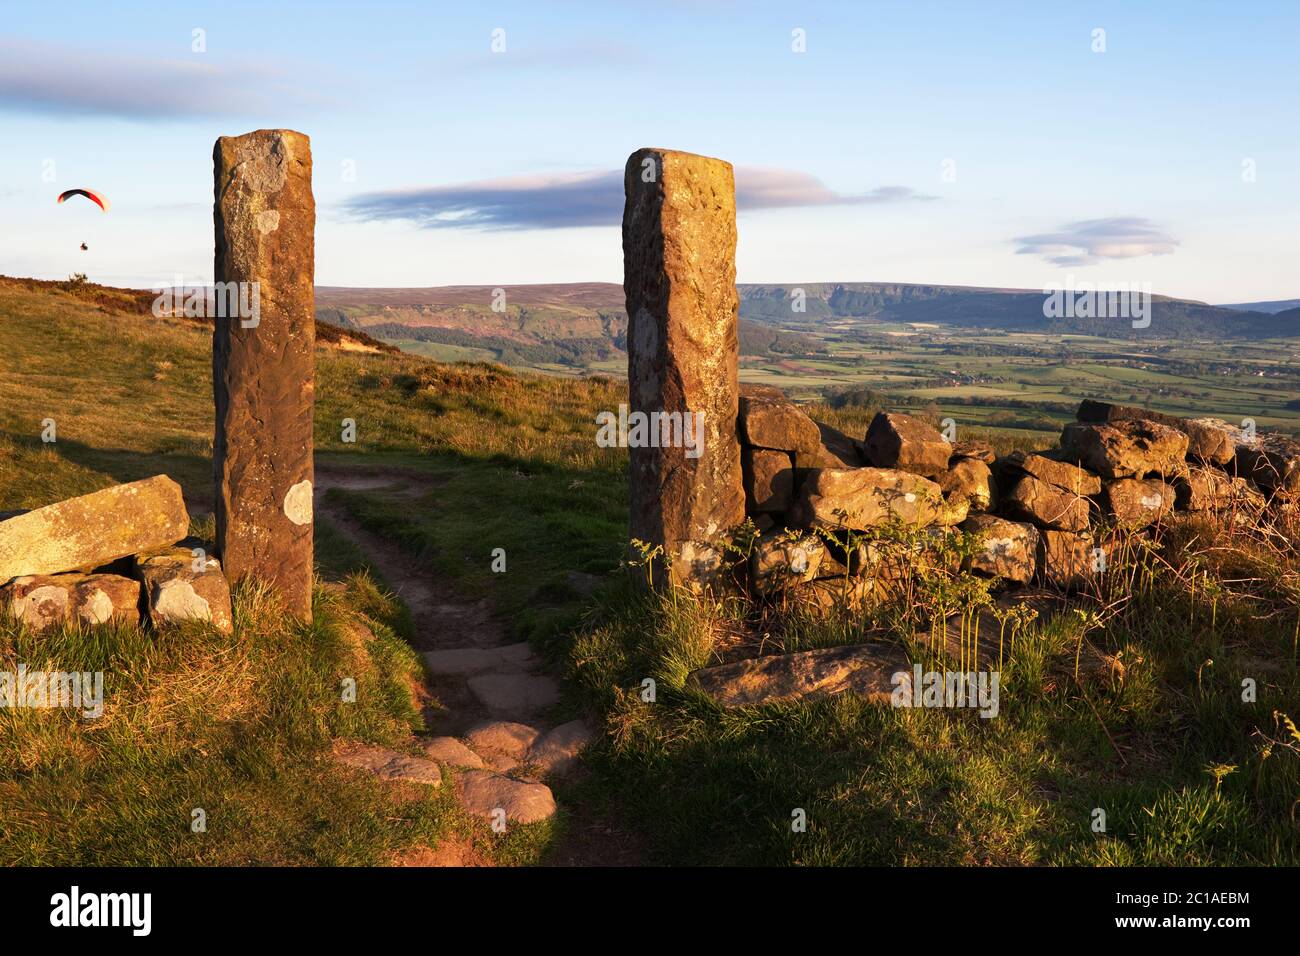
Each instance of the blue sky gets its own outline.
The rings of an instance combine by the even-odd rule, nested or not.
[[[338,285],[426,285],[621,280],[617,170],[638,146],[663,146],[718,156],[736,164],[740,203],[738,279],[753,282],[892,281],[1045,288],[1066,283],[1151,282],[1158,293],[1222,302],[1300,297],[1295,265],[1300,220],[1300,69],[1295,65],[1300,3],[795,3],[685,2],[585,4],[226,3],[63,4],[8,2],[0,35],[0,273],[56,278],[82,270],[98,281],[134,285],[211,276],[211,152],[215,137],[270,126],[294,127],[312,136],[318,209],[317,282]],[[81,202],[55,207],[54,195],[74,185],[100,189],[114,201],[108,216]],[[792,50],[795,29],[804,30],[806,52]],[[1095,29],[1104,29],[1105,52],[1093,52]],[[490,48],[497,29],[504,30],[505,52]],[[194,30],[202,29],[205,51],[193,51]]]

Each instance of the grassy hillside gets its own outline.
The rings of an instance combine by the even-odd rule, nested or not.
[[[1004,691],[999,720],[952,712],[896,710],[848,698],[723,712],[683,684],[691,668],[759,650],[839,645],[871,637],[933,655],[932,622],[988,601],[981,585],[940,573],[921,573],[898,603],[825,620],[730,599],[715,603],[676,593],[646,597],[615,572],[624,549],[627,457],[594,444],[594,414],[625,399],[625,386],[597,377],[573,380],[324,347],[318,351],[317,470],[377,479],[329,491],[328,501],[403,550],[466,601],[483,601],[570,679],[557,716],[585,714],[605,730],[581,774],[555,790],[563,811],[556,821],[497,837],[462,817],[444,793],[395,792],[337,767],[326,756],[335,735],[399,743],[439,701],[420,698],[417,662],[404,642],[410,619],[339,528],[318,521],[318,621],[310,629],[285,628],[255,591],[237,594],[238,634],[227,640],[196,626],[157,637],[131,629],[37,640],[8,624],[0,626],[0,668],[22,660],[107,670],[114,711],[98,726],[39,712],[0,712],[0,862],[366,863],[396,860],[416,848],[468,843],[483,860],[542,862],[594,813],[633,832],[647,863],[1299,864],[1300,736],[1290,722],[1299,716],[1300,562],[1295,527],[1229,535],[1215,526],[1187,525],[1161,547],[1113,562],[1104,601],[1054,619],[1014,623],[1002,642]],[[182,482],[198,534],[210,534],[211,416],[209,334],[193,324],[123,310],[70,293],[0,286],[0,510],[36,506],[111,483],[165,471]],[[339,673],[362,673],[365,708],[349,712],[331,694]],[[854,403],[817,408],[818,416],[860,432],[870,409]],[[985,432],[973,425],[962,437],[990,435],[1001,448],[1045,444],[1031,429]],[[193,806],[209,811],[205,839],[188,830]],[[1087,663],[1100,658],[1122,663],[1099,678]],[[492,549],[508,553],[507,573],[491,572]],[[43,419],[57,422],[58,442],[40,442]],[[658,681],[655,704],[638,696],[645,677]],[[1107,810],[1107,833],[1091,832],[1094,809]],[[343,418],[357,422],[357,442],[341,441]],[[1258,683],[1258,701],[1240,699],[1245,677]],[[807,812],[808,832],[791,831],[793,810]],[[400,473],[408,491],[385,485]]]
[[[0,863],[380,863],[446,843],[481,861],[536,862],[565,826],[563,821],[519,827],[502,838],[466,818],[449,794],[377,784],[329,761],[330,739],[339,735],[399,746],[439,702],[423,698],[421,665],[406,643],[410,619],[352,543],[324,518],[317,522],[317,621],[310,629],[286,626],[256,591],[236,593],[237,634],[230,640],[197,625],[159,635],[130,628],[39,638],[0,622],[0,668],[104,669],[108,716],[89,725],[50,711],[0,711]],[[443,581],[494,602],[521,632],[550,633],[576,619],[583,601],[565,577],[570,569],[602,572],[615,566],[624,525],[625,461],[593,446],[587,423],[616,397],[612,385],[517,377],[486,366],[436,366],[417,357],[318,348],[317,467],[419,476],[420,496],[401,499],[400,515],[382,493],[331,491],[348,510],[413,549]],[[73,290],[0,282],[0,510],[36,507],[111,484],[166,472],[181,483],[199,535],[210,536],[212,419],[210,331],[188,320],[159,318]],[[360,707],[339,704],[335,688],[341,675],[358,676]],[[510,573],[493,576],[488,563],[494,545],[510,554]],[[202,839],[188,829],[193,806],[208,812],[209,829]],[[344,417],[357,421],[357,442],[340,440]],[[56,442],[40,441],[45,419],[56,422]]]

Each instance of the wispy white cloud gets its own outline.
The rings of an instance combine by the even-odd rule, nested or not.
[[[166,58],[92,50],[6,38],[0,40],[0,109],[72,115],[95,115],[134,119],[178,118],[245,115],[283,109],[285,104],[326,101],[290,82],[283,72],[260,62],[218,63],[208,59],[206,54],[196,54],[191,58]]]
[[[1037,255],[1058,266],[1076,267],[1090,265],[1106,259],[1120,259],[1173,253],[1181,242],[1165,233],[1148,219],[1139,217],[1112,217],[1068,223],[1055,232],[1018,237],[1012,241],[1019,244],[1017,254]]]
[[[544,229],[616,225],[620,222],[623,203],[623,171],[611,170],[552,175],[530,175],[467,183],[365,193],[352,199],[344,206],[350,217],[361,220],[406,220],[428,228]],[[894,203],[932,199],[903,186],[882,186],[862,194],[841,194],[807,173],[778,169],[741,167],[736,169],[736,197],[738,210],[818,206]]]

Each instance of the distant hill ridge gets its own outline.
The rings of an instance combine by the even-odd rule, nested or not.
[[[946,325],[956,327],[1087,334],[1124,338],[1139,335],[1124,319],[1044,316],[1042,290],[878,282],[833,283],[739,284],[740,318],[795,329],[814,329],[829,319]],[[358,289],[324,286],[317,289],[318,308],[337,310],[361,327],[394,323],[457,328],[471,335],[493,321],[489,312],[496,286]],[[1152,295],[1152,327],[1139,333],[1153,337],[1267,338],[1300,335],[1296,308],[1274,312],[1213,305],[1193,300]],[[617,283],[590,283],[502,285],[509,308],[589,320],[600,314],[607,320],[623,314],[623,290]],[[803,312],[792,309],[792,292],[797,289],[804,291]],[[602,334],[586,321],[582,337]],[[419,311],[419,315],[392,315],[406,309]],[[447,310],[466,310],[458,317],[449,316]],[[575,334],[551,330],[558,338]]]

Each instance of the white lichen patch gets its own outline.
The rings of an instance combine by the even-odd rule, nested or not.
[[[264,235],[274,231],[278,228],[280,220],[280,214],[278,210],[264,210],[257,215],[257,227],[260,233]]]
[[[157,619],[172,621],[192,620],[211,620],[211,610],[208,601],[197,593],[190,582],[178,578],[164,582],[158,587],[153,604],[153,612]]]
[[[78,614],[88,623],[93,624],[102,624],[110,620],[115,610],[112,599],[101,589],[97,588],[89,598],[83,602]]]
[[[33,589],[23,597],[13,602],[13,617],[26,619],[33,615],[62,617],[66,613],[69,601],[68,592],[62,588],[51,585],[45,585]]]
[[[283,505],[284,512],[290,521],[299,526],[310,524],[313,518],[312,483],[308,480],[303,480],[290,488],[285,497]]]
[[[986,541],[984,550],[987,555],[1000,557],[1007,556],[1019,549],[1019,543],[1015,538],[1009,537],[1000,538],[992,537]]]

